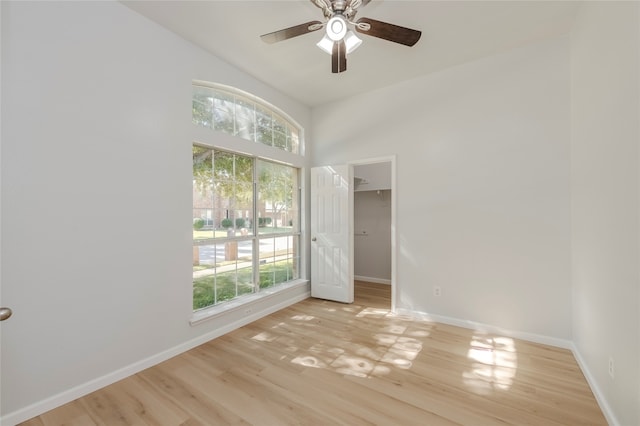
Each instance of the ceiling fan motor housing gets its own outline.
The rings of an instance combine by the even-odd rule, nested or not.
[[[333,1],[332,2],[332,8],[334,12],[342,12],[346,9],[347,5],[347,2],[343,0],[335,0]]]

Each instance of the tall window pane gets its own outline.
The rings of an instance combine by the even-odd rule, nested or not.
[[[258,159],[244,155],[193,145],[193,309],[198,310],[284,283],[299,278],[299,182],[299,171],[295,168]],[[255,249],[259,255],[255,259]],[[253,229],[258,229],[257,236]]]
[[[213,224],[214,199],[212,189],[212,151],[194,145],[193,150],[193,235],[194,241],[210,239],[214,237],[214,222]]]
[[[250,157],[197,146],[193,146],[193,202],[194,206],[193,247],[193,309],[196,310],[217,304],[255,291],[252,231],[247,228],[253,217],[253,180],[254,160]]]
[[[235,236],[236,231],[246,232],[252,222],[253,214],[253,158],[220,151],[215,151],[214,158],[213,187],[218,200],[218,207],[217,216],[221,230],[225,231],[227,236]]]
[[[260,272],[260,288],[268,288],[299,277],[298,265],[299,259],[298,243],[299,239],[299,195],[298,170],[289,166],[261,160],[257,160],[258,188],[258,232],[260,236],[259,251],[261,267]]]
[[[298,232],[298,182],[297,169],[284,165],[258,160],[258,201],[259,207],[258,230],[260,234],[265,234],[277,232]]]

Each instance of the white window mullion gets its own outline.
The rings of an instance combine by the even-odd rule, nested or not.
[[[252,257],[253,271],[254,294],[260,291],[259,280],[260,257],[259,248],[258,225],[259,208],[258,207],[258,162],[254,157],[253,164],[253,213],[252,211],[253,217],[252,225],[253,235],[252,243],[253,253]]]

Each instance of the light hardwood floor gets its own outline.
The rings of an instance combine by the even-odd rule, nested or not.
[[[250,424],[259,425],[451,425],[606,425],[605,420],[572,354],[566,350],[422,320],[389,314],[390,286],[357,282],[356,303],[349,305],[313,299],[303,301],[144,371],[24,423],[29,426],[56,425],[205,425]]]

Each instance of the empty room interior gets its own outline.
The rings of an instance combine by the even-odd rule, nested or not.
[[[1,60],[0,79],[0,425],[365,424],[403,425],[582,424],[640,426],[640,1],[407,1],[385,0],[197,1],[55,1],[0,1]]]

